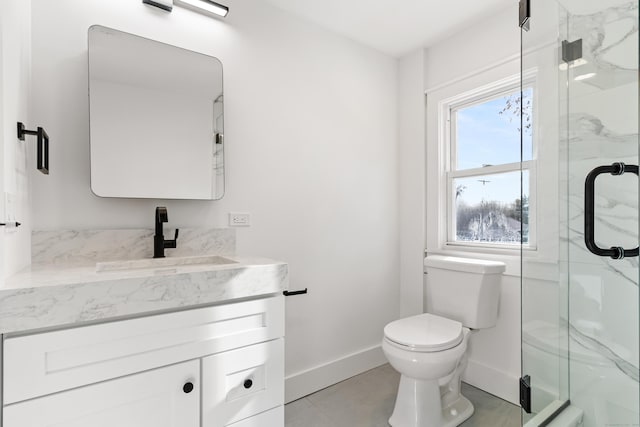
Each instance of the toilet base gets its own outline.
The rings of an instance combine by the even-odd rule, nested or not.
[[[442,427],[454,427],[458,426],[472,416],[474,412],[474,408],[471,402],[461,394],[457,400],[447,407],[442,409],[442,414],[443,422]]]
[[[443,408],[441,402],[441,391],[437,380],[433,381],[419,380],[402,375],[393,413],[389,420],[389,424],[393,427],[456,427],[472,416],[474,408],[470,401],[459,393],[458,398]]]

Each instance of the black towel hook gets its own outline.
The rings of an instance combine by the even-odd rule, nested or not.
[[[19,140],[24,141],[25,139],[25,135],[37,135],[37,169],[44,174],[49,175],[49,137],[45,130],[41,127],[37,127],[36,131],[27,130],[22,122],[17,122],[17,134]]]

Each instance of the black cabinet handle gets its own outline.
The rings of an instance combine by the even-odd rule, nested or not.
[[[246,379],[243,384],[245,389],[248,389],[252,387],[253,383],[254,382],[250,379]]]
[[[192,382],[188,382],[183,385],[183,392],[187,394],[193,391],[194,387],[193,383]]]
[[[587,174],[585,181],[584,212],[584,237],[586,246],[594,255],[611,257],[613,259],[622,259],[626,257],[634,257],[639,255],[639,248],[627,249],[617,246],[612,247],[608,249],[598,247],[595,241],[595,180],[601,174],[608,173],[615,176],[623,175],[624,173],[629,172],[638,175],[638,165],[626,165],[620,161],[611,165],[601,166],[597,167]]]

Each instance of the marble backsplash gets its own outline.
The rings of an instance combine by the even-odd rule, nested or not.
[[[153,243],[154,229],[99,229],[77,230],[69,229],[50,231],[34,230],[32,234],[32,264],[36,265],[47,264],[79,264],[134,259],[153,258]],[[180,228],[176,249],[166,249],[164,254],[168,257],[175,257],[209,255],[235,255],[235,230],[224,228]],[[173,239],[174,229],[169,227],[165,231],[165,239]]]

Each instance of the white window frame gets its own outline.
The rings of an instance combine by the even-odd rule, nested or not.
[[[440,137],[444,139],[445,158],[443,171],[446,195],[442,199],[445,203],[441,208],[441,217],[445,219],[446,232],[444,236],[444,247],[457,250],[462,249],[511,251],[523,249],[533,251],[537,250],[536,203],[537,198],[536,191],[536,172],[537,144],[536,137],[537,111],[537,94],[535,78],[535,72],[530,72],[522,76],[522,86],[533,88],[532,133],[532,160],[467,169],[458,170],[456,166],[457,158],[455,139],[456,124],[454,111],[484,102],[502,96],[517,92],[521,86],[521,78],[520,74],[489,84],[474,89],[446,99],[439,103],[439,115],[442,120]],[[462,178],[520,171],[529,171],[529,236],[528,241],[525,245],[500,243],[459,241],[455,240],[456,221],[453,183],[456,178]]]

